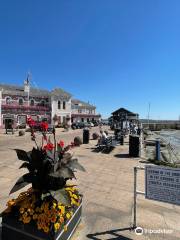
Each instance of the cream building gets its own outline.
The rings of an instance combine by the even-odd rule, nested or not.
[[[101,115],[96,113],[96,108],[95,106],[85,102],[81,101],[77,99],[72,99],[71,109],[72,107],[71,120],[73,122],[90,122],[99,121],[101,119]]]

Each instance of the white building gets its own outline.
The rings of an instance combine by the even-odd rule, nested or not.
[[[99,121],[101,119],[101,115],[96,113],[96,107],[88,103],[81,101],[77,99],[72,99],[71,109],[72,107],[71,120],[73,122],[88,122]]]
[[[52,115],[51,113],[52,118],[52,122],[54,121],[60,123],[66,123],[71,124],[71,99],[72,95],[71,94],[64,91],[64,90],[57,88],[59,89],[54,89],[51,93],[51,97]]]
[[[24,82],[24,86],[0,84],[0,127],[4,129],[5,125],[11,124],[15,127],[21,124],[26,124],[27,120],[27,117],[32,117],[35,121],[40,121],[46,118],[49,123],[66,123],[71,124],[71,94],[68,93],[61,89],[55,89],[51,91],[31,87],[28,79]],[[54,122],[54,116],[57,119]]]

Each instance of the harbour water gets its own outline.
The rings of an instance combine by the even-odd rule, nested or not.
[[[176,150],[180,151],[180,130],[163,130],[160,132],[160,136],[168,142],[174,147],[176,148]]]
[[[172,151],[171,151],[172,153],[171,158],[174,158],[174,162],[179,163],[180,163],[180,130],[163,130],[159,132],[160,137],[168,143],[170,144]]]

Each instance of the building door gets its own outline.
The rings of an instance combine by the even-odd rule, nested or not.
[[[4,119],[5,129],[12,129],[13,127],[14,120],[12,119]]]
[[[66,124],[66,118],[67,117],[63,116],[63,123]]]

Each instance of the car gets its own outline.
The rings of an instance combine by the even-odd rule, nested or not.
[[[91,128],[91,123],[87,122],[85,122],[84,124],[84,128],[85,127]]]
[[[77,129],[77,123],[73,123],[72,122],[71,127],[73,130]]]
[[[85,123],[83,122],[78,122],[77,125],[79,129],[81,129],[85,127]]]
[[[90,122],[91,127],[94,127],[94,123],[92,122]]]
[[[93,121],[93,123],[94,127],[99,126],[99,123],[97,121]]]
[[[71,128],[74,129],[81,129],[85,127],[85,124],[82,122],[74,122],[76,123],[72,123]]]

